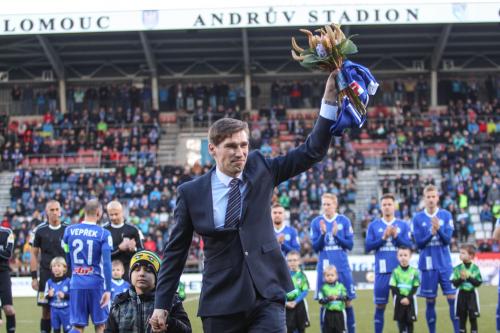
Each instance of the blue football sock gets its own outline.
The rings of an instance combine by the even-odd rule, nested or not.
[[[347,332],[350,333],[355,333],[355,319],[353,307],[352,306],[350,307],[346,307],[347,326]]]
[[[375,311],[374,320],[375,333],[381,333],[383,332],[384,322],[384,316],[385,308],[382,308],[376,307]]]
[[[456,318],[455,313],[455,299],[447,299],[449,306],[449,310],[450,318],[452,322],[454,328],[454,332],[457,333],[459,332],[459,320]]]
[[[498,298],[499,298],[496,310],[496,328],[497,332],[500,332],[500,293]]]
[[[435,306],[435,302],[434,300],[432,301],[427,301],[426,304],[426,318],[429,331],[429,333],[436,333],[436,315]]]

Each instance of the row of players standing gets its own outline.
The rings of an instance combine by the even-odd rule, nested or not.
[[[439,284],[449,304],[449,313],[455,333],[465,331],[465,322],[458,322],[455,302],[456,290],[452,283],[453,269],[449,247],[453,231],[453,222],[451,214],[438,206],[439,202],[438,190],[434,185],[428,185],[423,192],[425,209],[414,216],[411,225],[395,217],[396,199],[392,194],[384,194],[381,199],[382,216],[372,221],[369,225],[365,243],[366,252],[375,251],[375,268],[374,301],[375,305],[374,324],[374,333],[382,333],[384,325],[384,312],[389,299],[391,276],[394,271],[399,268],[398,249],[412,249],[414,240],[420,253],[418,268],[421,275],[421,284],[418,295],[426,299],[426,315],[427,325],[430,333],[436,333],[436,316],[435,305]],[[345,326],[348,333],[355,333],[355,321],[352,302],[356,297],[355,289],[347,254],[353,247],[353,229],[350,221],[346,216],[337,214],[338,203],[336,195],[326,193],[322,198],[323,214],[311,221],[311,239],[314,250],[318,253],[317,281],[315,298],[321,301],[320,293],[331,268],[335,268],[338,280],[346,289],[345,305]],[[284,210],[280,205],[274,205],[272,215],[276,236],[284,254],[300,250],[297,233],[293,227],[285,226],[283,222]],[[297,325],[294,320],[287,319],[289,333],[297,329],[301,333],[305,327],[304,322]],[[473,332],[477,331],[477,323],[473,314],[471,318]],[[321,326],[324,328],[325,308],[323,305],[321,312]],[[402,333],[414,325],[409,321],[407,325],[400,326]],[[471,304],[479,302],[474,293]],[[408,308],[413,307],[411,303],[413,299],[410,294]],[[295,315],[296,311],[287,311]],[[292,269],[292,281],[294,273]]]

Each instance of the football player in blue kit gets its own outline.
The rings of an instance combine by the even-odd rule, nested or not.
[[[399,264],[397,257],[397,250],[401,247],[411,248],[411,233],[409,225],[404,221],[395,218],[395,206],[396,200],[394,194],[384,194],[381,199],[381,203],[382,217],[374,219],[369,225],[366,236],[365,247],[366,252],[375,251],[375,272],[374,295],[374,302],[376,306],[374,320],[375,333],[382,333],[384,325],[384,312],[389,299],[391,273]]]
[[[104,332],[105,324],[108,318],[111,293],[111,279],[112,275],[111,262],[112,238],[110,232],[97,224],[102,215],[102,208],[98,200],[92,199],[87,202],[84,209],[85,217],[82,223],[69,226],[65,231],[62,242],[72,274],[70,284],[70,322],[73,327],[70,333],[82,332],[88,324],[89,314],[95,326],[96,333]]]
[[[426,298],[426,317],[428,328],[430,333],[436,333],[436,312],[435,308],[438,289],[438,284],[440,285],[444,296],[446,295],[449,306],[449,313],[454,329],[454,333],[459,333],[459,328],[458,321],[455,315],[454,307],[456,290],[450,280],[453,270],[449,246],[454,229],[454,225],[451,213],[444,209],[438,207],[439,197],[437,188],[433,185],[427,185],[423,192],[425,209],[414,215],[412,223],[413,233],[417,247],[420,252],[418,267],[421,272],[421,285],[417,296]]]
[[[352,272],[348,261],[347,252],[352,250],[354,237],[351,222],[346,216],[337,213],[338,202],[337,198],[334,194],[326,193],[322,197],[322,204],[323,214],[313,219],[311,223],[311,239],[314,249],[319,255],[317,267],[317,284],[315,298],[318,299],[318,293],[324,283],[323,278],[323,271],[326,267],[333,266],[337,267],[338,277],[339,281],[346,287],[348,300],[346,302],[346,320],[348,333],[355,333],[355,321],[354,312],[351,301],[356,298],[354,282],[352,276]],[[321,314],[320,318],[324,317]]]
[[[276,238],[280,244],[283,255],[285,256],[292,250],[300,252],[300,243],[298,238],[298,234],[296,229],[290,226],[285,225],[285,211],[284,207],[279,204],[274,204],[271,211],[271,215]]]

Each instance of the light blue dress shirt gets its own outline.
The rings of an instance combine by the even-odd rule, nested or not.
[[[233,178],[224,174],[217,167],[214,173],[213,171],[211,176],[212,188],[213,210],[215,229],[223,229],[225,222],[225,216],[228,202],[228,198],[230,189],[230,183]],[[242,201],[247,187],[243,180],[242,173],[236,178],[241,179],[240,186],[239,184]]]

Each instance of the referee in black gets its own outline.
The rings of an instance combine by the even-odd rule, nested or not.
[[[9,259],[11,258],[13,252],[15,236],[11,229],[2,227],[0,225],[0,299],[3,310],[6,316],[6,325],[7,333],[14,333],[16,328],[15,313],[13,303],[11,283],[9,263]]]
[[[143,236],[139,229],[130,223],[125,222],[123,214],[123,207],[119,201],[114,200],[114,201],[109,202],[106,208],[110,223],[106,223],[103,227],[111,232],[113,243],[113,250],[111,254],[112,261],[117,259],[123,262],[125,270],[124,279],[128,281],[129,279],[129,266],[131,258],[135,252],[143,250]]]
[[[50,315],[50,308],[44,294],[45,286],[48,279],[52,277],[50,265],[52,259],[59,256],[66,257],[65,253],[61,245],[61,241],[63,236],[66,225],[61,223],[61,207],[59,202],[55,200],[51,200],[46,203],[46,209],[47,221],[36,227],[32,238],[31,257],[30,265],[32,280],[32,288],[38,292],[37,297],[37,304],[42,307],[42,316],[40,324],[41,333],[50,333],[51,328]]]

